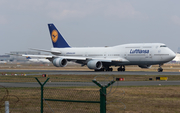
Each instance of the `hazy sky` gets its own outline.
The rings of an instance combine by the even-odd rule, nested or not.
[[[51,50],[52,44],[50,37],[49,31],[47,25],[49,23],[54,23],[55,25],[69,44],[74,47],[111,46],[128,43],[154,43],[152,42],[164,43],[171,49],[172,49],[175,53],[180,45],[180,0],[0,0],[0,55],[7,53],[11,51],[26,51],[30,48],[35,48]]]

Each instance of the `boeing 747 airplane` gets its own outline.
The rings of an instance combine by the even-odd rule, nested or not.
[[[64,67],[66,66],[68,61],[72,61],[80,64],[83,66],[87,65],[88,68],[97,71],[113,71],[113,67],[112,69],[111,66],[116,66],[120,67],[116,70],[119,71],[125,71],[125,66],[128,65],[137,65],[141,68],[149,68],[153,65],[159,65],[158,72],[162,72],[163,70],[161,66],[165,63],[169,62],[170,61],[175,58],[175,53],[164,44],[162,43],[136,43],[119,45],[111,47],[71,47],[62,36],[57,29],[53,24],[48,24],[51,39],[52,39],[53,48],[50,49],[52,50],[47,50],[33,49],[36,50],[53,53],[52,54],[54,55],[24,55],[22,56],[37,57],[43,57],[47,59],[52,62],[54,66],[59,67]]]

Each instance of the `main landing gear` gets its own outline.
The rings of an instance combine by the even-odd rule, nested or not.
[[[106,71],[113,71],[113,68],[108,68],[106,69],[104,70]]]
[[[110,67],[106,68],[102,68],[98,70],[95,69],[95,71],[113,71],[113,68],[108,68]]]
[[[163,65],[161,64],[159,64],[158,72],[163,72],[163,70],[161,66]]]
[[[116,70],[121,71],[125,71],[125,66],[123,66],[125,65],[121,66]]]
[[[106,68],[102,68],[98,70],[94,70],[97,71],[113,71],[113,68],[105,67]],[[125,66],[123,66],[125,65],[121,66],[116,70],[119,71],[125,71]]]
[[[106,67],[108,68],[102,68],[98,70],[96,69],[93,71],[113,71],[113,68],[112,68]]]
[[[106,69],[102,68],[98,70],[96,69],[93,71],[104,71]]]

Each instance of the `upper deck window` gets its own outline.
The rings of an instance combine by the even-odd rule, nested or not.
[[[166,45],[162,45],[159,47],[168,47]]]

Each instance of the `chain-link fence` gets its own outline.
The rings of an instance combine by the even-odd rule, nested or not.
[[[140,86],[130,86],[126,84],[134,83],[131,81],[123,81],[121,82],[117,82],[112,85],[106,89],[106,112],[109,113],[124,113],[122,112],[132,113],[136,112],[155,113],[165,112],[170,113],[176,113],[180,112],[179,103],[180,105],[180,94],[179,85],[163,85],[163,83],[168,83],[169,81],[160,81],[162,82],[154,81],[153,83],[158,85]],[[76,100],[85,101],[99,101],[100,97],[100,89],[97,85],[92,82],[95,78],[100,84],[105,85],[112,80],[112,76],[80,75],[49,75],[50,78],[44,87],[44,97],[43,99],[44,113],[62,113],[81,112],[100,113],[100,103],[85,103],[75,102],[53,101],[45,100],[47,99],[70,100],[78,101]],[[41,113],[41,88],[37,81],[34,77],[38,77],[40,76],[18,76],[4,75],[0,77],[0,113],[5,113],[5,101],[9,101],[9,109],[10,113]],[[39,79],[42,84],[48,78],[44,77],[41,77],[37,79]],[[179,80],[179,75],[175,76],[167,76],[169,77],[173,77]],[[142,76],[135,76],[135,81],[138,78],[142,79]],[[170,81],[174,83],[179,83],[179,81]],[[147,80],[142,83],[150,83]],[[120,75],[115,77],[122,77]],[[132,79],[134,76],[131,75]],[[147,79],[148,75],[145,76]]]
[[[65,79],[57,77],[50,77],[49,81],[45,85],[44,83],[43,92],[43,113],[72,113],[70,112],[77,113],[81,112],[92,113],[99,113],[100,111],[100,93],[99,89],[101,89],[95,85],[91,80],[73,79],[74,78],[69,79]],[[14,112],[23,113],[41,112],[41,95],[42,95],[40,86],[34,77],[2,77],[1,81],[3,82],[6,87],[2,86],[0,88],[0,112],[4,112],[5,110],[5,101],[9,101],[9,109],[10,113],[16,113]],[[42,84],[46,81],[47,77],[41,77],[37,79],[41,81],[39,82]],[[54,100],[56,101],[51,101]]]
[[[88,103],[90,101],[99,101],[99,91],[97,90],[88,89],[80,88],[75,89],[71,88],[65,89],[60,88],[62,89],[56,88],[51,89],[49,88],[45,88],[44,91],[44,108],[44,112],[48,112],[49,113],[50,111],[53,113],[60,113],[58,112],[67,113],[72,113],[70,112],[77,113],[81,113],[79,112],[88,113],[99,113],[100,111],[100,107],[99,103]],[[55,101],[51,101],[45,100],[45,99],[50,99]],[[60,101],[56,101],[57,99]],[[87,103],[84,102],[85,100]]]

